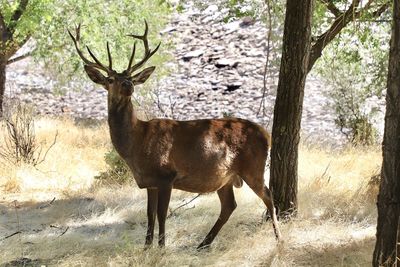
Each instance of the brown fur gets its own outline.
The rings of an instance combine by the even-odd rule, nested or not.
[[[131,101],[134,85],[144,83],[156,67],[150,67],[132,76],[133,69],[136,65],[119,74],[111,69],[111,62],[109,69],[95,59],[95,63],[85,58],[79,48],[79,26],[76,38],[70,33],[79,54],[85,63],[85,70],[92,81],[102,85],[108,92],[108,119],[112,143],[120,155],[128,165],[139,187],[148,189],[148,205],[147,209],[148,225],[146,240],[146,245],[151,245],[153,240],[155,219],[158,218],[159,226],[159,245],[163,246],[165,242],[165,222],[172,188],[197,193],[205,193],[217,191],[221,204],[221,214],[213,227],[198,248],[203,248],[209,246],[236,207],[232,186],[241,187],[244,180],[263,201],[271,214],[276,237],[280,237],[271,191],[264,185],[264,169],[271,141],[270,135],[260,126],[247,120],[235,118],[194,120],[190,121],[180,121],[164,119],[156,119],[149,121],[142,121],[137,118]],[[144,62],[157,50],[151,51],[146,47]],[[147,38],[147,22],[144,36],[131,35],[139,39]],[[98,69],[107,72],[108,76],[104,76]]]

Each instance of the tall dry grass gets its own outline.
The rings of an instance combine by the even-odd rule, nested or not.
[[[26,165],[16,166],[0,165],[0,264],[5,264],[26,257],[36,264],[63,266],[308,266],[369,266],[374,242],[376,213],[375,204],[376,186],[369,184],[370,178],[380,170],[381,154],[378,148],[350,148],[334,151],[313,147],[301,146],[299,163],[299,214],[297,218],[281,225],[284,240],[279,244],[275,241],[271,223],[262,223],[262,217],[265,207],[247,186],[235,190],[238,207],[222,230],[209,250],[199,252],[194,249],[209,231],[219,214],[219,201],[216,194],[203,195],[175,212],[167,221],[167,244],[164,250],[155,248],[143,252],[144,237],[146,228],[146,192],[133,185],[97,185],[93,176],[106,169],[103,156],[110,147],[107,126],[103,124],[90,127],[77,125],[69,119],[54,119],[42,118],[37,121],[37,137],[44,142],[52,142],[55,131],[59,131],[57,143],[50,151],[45,161],[36,168]],[[171,211],[196,195],[174,190],[171,204]],[[22,233],[5,239],[9,235],[18,231]]]

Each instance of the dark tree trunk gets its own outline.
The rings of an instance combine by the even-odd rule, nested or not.
[[[2,62],[0,58],[0,117],[2,117],[3,113],[3,103],[5,90],[6,76],[6,62]]]
[[[283,41],[283,48],[277,93],[274,110],[274,116],[272,134],[272,138],[270,187],[273,191],[274,199],[280,215],[294,215],[297,210],[297,187],[298,147],[300,135],[300,127],[305,81],[308,70],[309,54],[311,43],[311,23],[313,0],[287,0],[286,14]]]
[[[387,88],[384,138],[382,147],[383,153],[383,160],[381,172],[381,181],[377,204],[378,210],[378,214],[376,242],[373,258],[373,266],[393,266],[397,263],[399,267],[400,261],[396,258],[400,256],[396,248],[398,242],[399,236],[398,230],[399,226],[400,204],[400,63],[400,0],[394,0],[393,9],[393,17],[392,34],[390,47]]]

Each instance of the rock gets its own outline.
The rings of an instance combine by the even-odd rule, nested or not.
[[[160,32],[161,35],[168,33],[173,32],[177,30],[176,27],[172,26],[168,27],[161,31]]]
[[[199,57],[204,54],[205,51],[202,49],[196,49],[198,50],[194,50],[187,53],[182,56],[182,58],[184,61],[188,61],[192,59],[193,58]]]
[[[242,19],[242,20],[239,25],[241,26],[239,27],[246,27],[252,25],[256,24],[255,23],[255,22],[254,18],[250,17],[251,16],[247,16],[243,18]]]
[[[234,82],[226,85],[226,91],[230,92],[234,91],[238,89],[242,86],[242,83],[238,81],[239,82]]]
[[[217,68],[221,68],[229,66],[230,67],[236,67],[239,63],[238,61],[231,59],[221,58],[223,59],[220,59],[215,62],[215,65]]]
[[[205,14],[213,14],[219,10],[217,9],[219,9],[217,5],[210,5],[202,12]]]
[[[240,28],[240,23],[242,22],[238,21],[234,21],[229,23],[228,23],[223,26],[226,35],[229,34],[230,34],[236,31]]]

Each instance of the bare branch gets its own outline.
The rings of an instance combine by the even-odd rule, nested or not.
[[[16,231],[18,232],[15,232],[1,239],[1,241],[5,240],[11,237],[21,233],[21,231]]]
[[[23,55],[9,59],[7,62],[7,66],[9,64],[11,64],[24,59],[30,56],[31,56],[32,53],[30,52],[28,53],[27,53]]]
[[[267,77],[269,64],[270,58],[271,43],[272,27],[271,9],[270,2],[269,0],[265,0],[266,8],[268,16],[268,24],[267,45],[267,51],[263,74],[263,92],[259,108],[258,107],[257,116],[260,112],[262,108],[263,111],[263,115],[265,115],[265,99],[267,91]]]
[[[45,204],[38,207],[38,209],[43,209],[48,207],[52,205],[56,199],[56,197],[54,197],[50,202]]]
[[[166,217],[169,218],[175,215],[175,212],[179,209],[189,204],[202,195],[200,192],[199,194],[188,201],[185,202],[173,210],[171,210],[169,215]]]
[[[332,0],[318,0],[323,3],[330,12],[336,17],[338,17],[342,15],[344,13],[338,9],[335,5]]]

